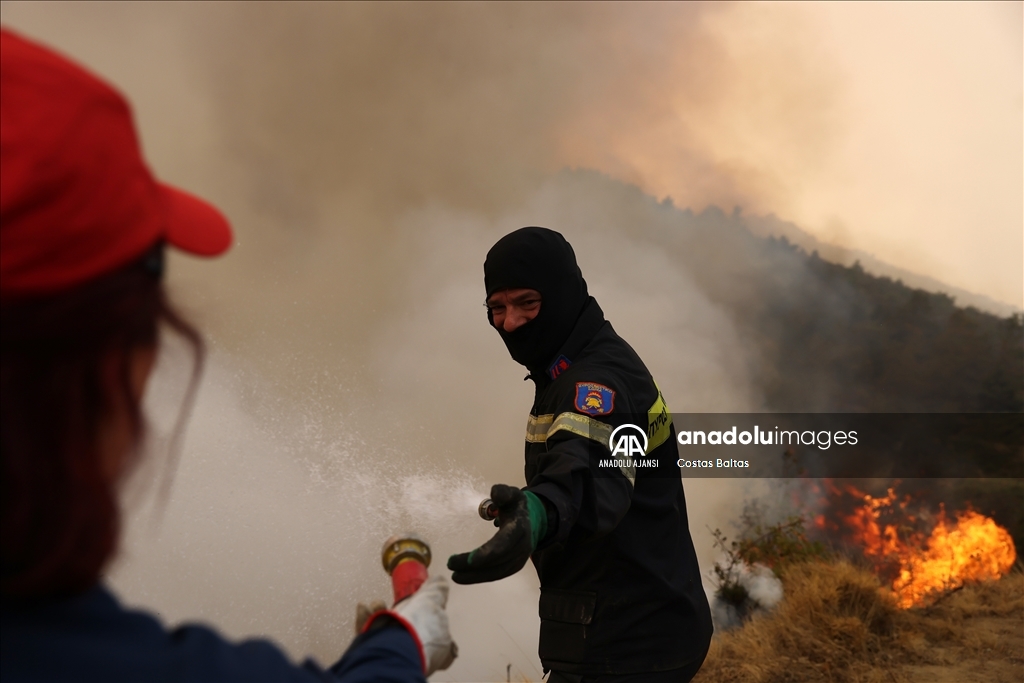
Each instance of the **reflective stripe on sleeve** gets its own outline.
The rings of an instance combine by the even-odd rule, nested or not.
[[[548,432],[554,419],[554,415],[548,414],[537,416],[530,415],[528,421],[526,433],[526,442],[531,443],[543,443],[546,441]]]
[[[527,425],[526,441],[532,443],[545,443],[550,436],[559,431],[566,431],[595,441],[606,447],[612,430],[611,426],[585,415],[572,412],[564,412],[556,417],[552,415],[530,416]]]
[[[547,433],[547,439],[559,431],[566,431],[596,441],[607,448],[612,429],[610,425],[603,423],[583,414],[571,412],[564,412],[555,418]]]
[[[558,431],[567,431],[571,433],[594,441],[608,448],[613,427],[588,416],[573,412],[564,412],[556,417],[552,415],[529,416],[527,427],[526,441],[530,443],[546,443],[547,439]],[[632,486],[635,482],[635,465],[630,457],[626,459],[631,463],[627,466],[619,466],[620,470]]]

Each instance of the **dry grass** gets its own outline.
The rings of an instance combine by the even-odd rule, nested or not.
[[[874,575],[845,562],[813,562],[789,567],[784,578],[786,596],[773,613],[757,615],[743,627],[716,637],[696,683],[800,683],[809,681],[911,683],[919,681],[988,682],[1024,681],[1024,575],[1018,570],[999,581],[969,586],[947,595],[927,609],[899,610],[890,592],[882,588]]]

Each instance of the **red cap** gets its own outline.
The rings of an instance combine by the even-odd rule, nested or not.
[[[232,241],[231,229],[225,217],[214,207],[195,196],[156,181],[142,158],[128,103],[121,93],[65,58],[4,29],[0,31],[0,294],[4,300],[57,291],[86,281],[132,262],[160,239],[184,251],[201,256],[215,256],[227,250]]]

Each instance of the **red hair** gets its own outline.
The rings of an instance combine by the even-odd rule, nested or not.
[[[104,566],[116,551],[120,526],[117,481],[111,479],[99,448],[100,427],[116,406],[126,406],[133,436],[132,458],[136,457],[145,429],[140,403],[131,386],[131,360],[133,350],[156,347],[161,322],[178,332],[192,345],[196,362],[188,402],[195,389],[203,354],[202,338],[170,305],[159,277],[151,271],[152,254],[142,261],[60,293],[17,302],[4,301],[0,309],[0,437],[2,532],[2,576],[0,586],[4,603],[20,603],[75,594],[95,585]],[[109,364],[115,363],[117,382],[111,387]]]

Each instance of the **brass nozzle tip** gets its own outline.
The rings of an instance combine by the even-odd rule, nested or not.
[[[384,569],[390,575],[399,562],[405,559],[413,559],[429,567],[431,560],[431,551],[429,545],[416,534],[408,533],[393,536],[386,541],[382,549],[381,558]]]

